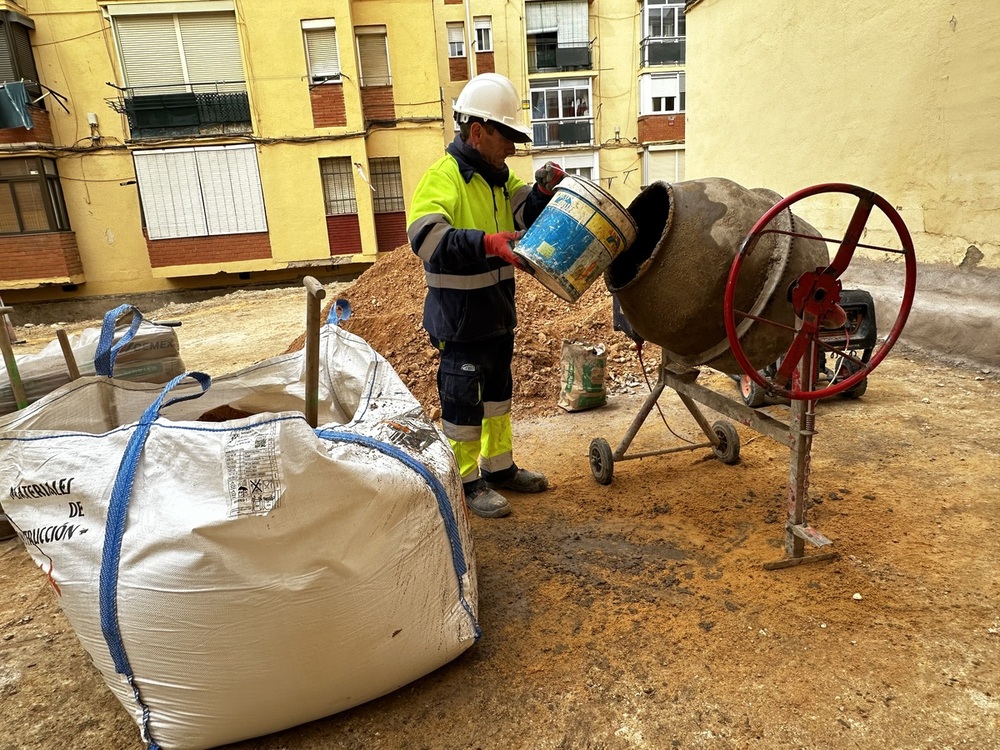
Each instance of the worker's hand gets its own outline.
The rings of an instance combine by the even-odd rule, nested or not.
[[[513,252],[514,244],[523,236],[523,232],[500,232],[484,235],[484,249],[486,254],[497,257],[522,271],[527,270],[525,261]]]
[[[559,182],[566,176],[566,172],[556,162],[548,161],[535,172],[535,180],[541,192],[546,195],[552,195]]]

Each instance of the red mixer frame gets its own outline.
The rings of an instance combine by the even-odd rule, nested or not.
[[[779,201],[754,224],[735,257],[727,281],[724,303],[725,328],[733,356],[747,375],[770,394],[790,399],[788,424],[765,411],[735,401],[696,382],[700,370],[669,361],[665,351],[660,360],[658,380],[615,451],[604,438],[595,438],[590,444],[589,459],[594,478],[603,485],[612,482],[615,462],[708,447],[723,463],[732,464],[739,460],[740,442],[735,426],[722,419],[710,424],[697,405],[702,404],[791,448],[787,501],[788,517],[785,526],[785,558],[764,564],[768,570],[833,559],[837,552],[804,553],[806,542],[823,549],[832,542],[806,522],[811,444],[815,429],[815,408],[818,400],[856,387],[886,356],[899,337],[911,309],[916,283],[916,260],[910,235],[899,213],[880,196],[870,190],[845,183],[826,183],[803,189]],[[796,316],[794,327],[735,308],[736,291],[744,260],[753,252],[759,238],[771,233],[840,244],[831,263],[803,274],[786,290]],[[840,280],[859,247],[902,255],[905,263],[905,281],[900,307],[888,336],[871,357],[858,358],[852,352],[844,324],[844,311],[839,305],[842,289]],[[706,441],[628,454],[630,445],[666,387],[674,390],[706,436]],[[841,240],[771,228],[771,222],[794,204],[823,193],[846,193],[859,199]],[[787,352],[779,359],[771,377],[753,366],[741,345],[739,326],[748,331],[748,325],[773,325],[787,330],[792,340]],[[900,241],[900,249],[860,243],[870,217],[876,206],[888,218]],[[851,362],[852,374],[842,379],[832,379],[825,388],[817,388],[819,356],[828,352]],[[845,336],[831,336],[838,328]]]

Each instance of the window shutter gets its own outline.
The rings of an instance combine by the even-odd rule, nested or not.
[[[586,0],[580,2],[560,2],[555,4],[558,15],[557,25],[558,29],[558,42],[565,44],[577,44],[589,42],[588,30],[588,6]]]
[[[193,88],[194,92],[231,91],[245,91],[245,75],[241,56],[238,30],[234,13],[186,13],[177,15],[187,68],[188,82],[212,84]],[[217,81],[239,82],[225,86],[215,87]]]
[[[34,60],[30,41],[28,28],[19,23],[12,23],[10,27],[14,40],[14,53],[20,73],[20,77],[37,83],[39,79]]]
[[[255,147],[251,145],[134,152],[134,160],[148,236],[154,239],[268,231],[267,227]]]
[[[122,16],[114,19],[123,61],[126,85],[133,88],[154,87],[164,87],[135,92],[140,95],[183,92],[187,89],[184,85],[165,87],[166,84],[183,84],[185,80],[174,16]],[[155,50],[156,54],[150,54],[150,50]]]
[[[384,31],[374,33],[358,31],[357,37],[362,86],[378,86],[391,85],[391,80],[387,50],[387,40]]]
[[[134,151],[134,159],[142,206],[149,238],[156,239],[207,235],[208,229],[201,199],[201,189],[194,149],[176,149],[169,151],[148,152]]]
[[[0,21],[0,81],[5,82],[19,80],[20,76],[16,73],[13,59],[13,55],[6,35],[4,32],[3,23]]]
[[[331,78],[340,78],[341,70],[335,28],[305,29],[305,38],[310,75],[313,82],[319,82]]]
[[[209,234],[216,235],[267,231],[267,227],[255,147],[251,145],[200,148],[196,150],[197,166],[204,203],[204,210]]]

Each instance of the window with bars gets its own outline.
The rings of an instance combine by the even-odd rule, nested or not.
[[[0,234],[13,234],[70,230],[67,213],[55,163],[52,159],[32,158],[9,158],[0,160]]]
[[[389,63],[387,35],[385,26],[361,26],[355,27],[361,82],[361,87],[392,85]]]
[[[489,52],[493,51],[491,16],[478,16],[474,18],[474,25],[476,37],[476,52]]]
[[[448,49],[448,57],[455,58],[465,57],[464,23],[460,22],[449,22],[447,25]]]
[[[312,84],[320,84],[328,82],[339,82],[341,78],[341,71],[337,41],[335,19],[317,19],[315,20],[305,20],[301,21],[304,39],[309,77]]]
[[[354,182],[353,166],[349,157],[331,157],[320,159],[320,168],[324,194],[326,212],[327,216],[356,214],[358,212]]]
[[[405,210],[400,162],[399,157],[370,158],[371,181],[374,188],[374,213],[380,213],[401,212]]]

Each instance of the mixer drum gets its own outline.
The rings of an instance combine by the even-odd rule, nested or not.
[[[668,359],[687,366],[707,365],[727,373],[741,373],[741,368],[731,354],[725,328],[723,305],[729,271],[742,243],[756,221],[782,197],[767,189],[747,189],[722,177],[671,183],[655,182],[640,193],[627,209],[638,225],[638,237],[605,271],[605,284],[616,295],[628,321],[640,337],[663,348]],[[827,266],[829,255],[825,241],[779,234],[763,234],[742,266],[733,307],[787,327],[744,320],[739,323],[740,344],[757,370],[774,362],[791,344],[796,319],[787,295],[790,285],[804,273]],[[769,227],[818,237],[818,232],[803,220],[784,210]]]

